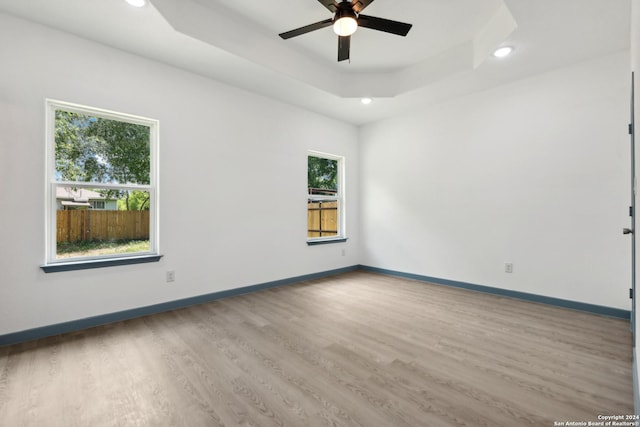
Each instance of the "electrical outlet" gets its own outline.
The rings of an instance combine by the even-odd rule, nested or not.
[[[506,274],[507,273],[513,273],[513,263],[505,263],[504,265]]]
[[[174,282],[175,280],[175,271],[167,271],[166,274],[166,282]]]

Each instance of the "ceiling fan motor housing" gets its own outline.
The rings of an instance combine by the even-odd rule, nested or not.
[[[338,4],[338,9],[333,17],[333,23],[342,18],[351,18],[357,20],[358,16],[356,12],[352,9],[352,5],[349,1],[344,1]]]

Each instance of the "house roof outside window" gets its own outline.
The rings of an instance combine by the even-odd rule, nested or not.
[[[90,200],[106,200],[105,196],[97,192],[87,189],[82,188],[76,189],[69,187],[56,187],[56,198],[64,200],[71,200],[77,202],[87,202]]]
[[[97,192],[87,189],[82,188],[74,189],[70,187],[56,187],[56,199],[61,201],[62,206],[75,207],[91,207],[90,201],[101,200],[106,200],[105,196]]]

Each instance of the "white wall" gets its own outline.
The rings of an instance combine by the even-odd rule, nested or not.
[[[358,264],[358,227],[348,227],[348,243],[308,247],[306,243],[306,153],[310,149],[346,156],[348,188],[347,217],[355,224],[358,217],[358,145],[356,128],[176,69],[69,35],[0,14],[0,153],[0,330],[2,334],[208,293]],[[50,274],[43,273],[39,267],[44,261],[44,107],[45,97],[160,119],[161,252],[165,256],[159,263]],[[175,284],[165,284],[165,271],[171,269],[176,271]]]
[[[631,70],[635,72],[635,116],[634,120],[636,129],[636,146],[637,152],[635,162],[636,177],[640,174],[640,142],[637,129],[640,127],[640,0],[632,0],[631,27]],[[639,366],[637,359],[637,349],[640,344],[640,339],[638,335],[639,330],[637,325],[640,319],[636,310],[634,321],[636,326],[634,358],[635,379],[640,378]],[[636,257],[634,261],[636,265],[636,285],[640,284],[640,237],[636,234],[636,242],[637,246]],[[637,383],[634,382],[635,405],[636,415],[640,410],[640,394],[637,388]],[[640,209],[640,193],[636,192],[636,209]],[[640,291],[640,287],[636,286],[636,296]],[[637,220],[636,229],[640,224],[640,220]],[[638,303],[636,298],[636,308],[640,308]]]
[[[625,52],[537,76],[393,119],[364,126],[360,134],[362,236],[361,263],[370,266],[625,309],[630,309],[627,289],[630,285],[630,240],[620,232],[629,222],[630,187],[629,146],[627,132],[629,96],[629,53]],[[514,263],[514,273],[504,273],[504,262]]]
[[[628,236],[622,236],[621,228],[628,225],[629,183],[628,135],[629,55],[622,53],[569,67],[390,120],[356,128],[174,68],[5,15],[0,19],[0,138],[0,334],[8,333],[223,290],[359,264],[627,309],[630,261]],[[51,274],[39,270],[44,258],[44,101],[46,97],[155,118],[161,122],[161,252],[165,255],[160,263]],[[309,247],[305,243],[306,153],[310,148],[347,157],[348,243]],[[163,279],[167,270],[176,270],[176,282],[168,286]],[[514,262],[514,274],[503,273],[503,262]]]

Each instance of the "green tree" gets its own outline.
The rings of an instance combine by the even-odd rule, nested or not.
[[[55,138],[56,160],[56,172],[58,179],[68,181],[127,184],[125,183],[150,184],[150,129],[146,126],[58,110],[56,114],[56,134]]]
[[[97,173],[109,182],[145,184],[149,184],[150,180],[150,129],[146,126],[99,118],[90,122],[86,129],[87,139],[99,141],[100,154],[97,158],[99,165],[92,165]]]
[[[150,197],[148,192],[144,191],[127,191],[118,201],[118,210],[149,210],[149,205]]]
[[[150,184],[150,129],[146,126],[66,111],[58,110],[55,116],[56,179],[66,181],[125,184]],[[121,190],[103,190],[100,192],[109,199],[124,200],[124,210],[149,209],[148,193],[144,192]]]
[[[329,159],[312,156],[308,156],[308,189],[315,189],[329,190],[338,191],[338,185],[337,181],[338,175],[338,161],[336,160]]]
[[[55,122],[55,147],[56,153],[55,158],[57,179],[68,181],[80,181],[85,182],[94,180],[93,177],[101,173],[97,170],[100,164],[96,160],[99,156],[99,142],[87,135],[85,130],[89,124],[90,117],[75,113],[63,111],[56,111]]]

